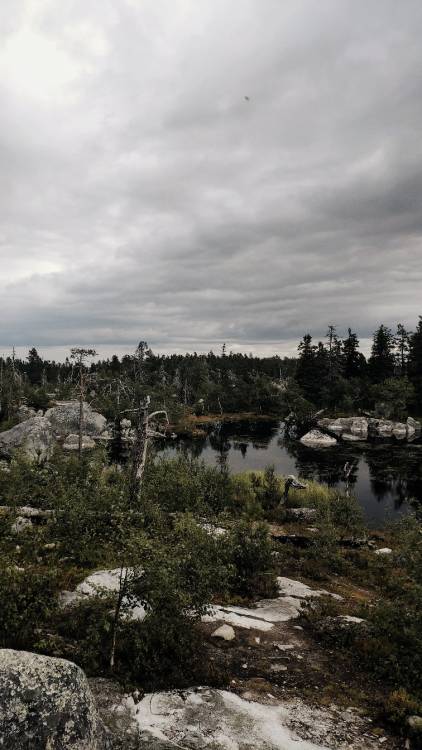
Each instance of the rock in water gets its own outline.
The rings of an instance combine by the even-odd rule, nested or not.
[[[55,443],[51,423],[45,416],[36,416],[22,422],[14,427],[0,434],[0,453],[9,456],[16,449],[22,449],[25,453],[30,461],[41,463],[51,456]]]
[[[300,438],[300,442],[305,445],[312,447],[327,447],[335,445],[337,442],[336,438],[330,436],[323,433],[320,430],[314,429],[307,433],[307,434]]]
[[[368,434],[368,420],[363,417],[357,417],[353,419],[350,429],[351,435],[356,435],[363,438],[366,438]]]
[[[55,407],[46,410],[45,416],[51,422],[55,435],[61,437],[65,437],[71,434],[79,433],[79,401],[59,402]],[[99,435],[106,429],[106,421],[105,417],[91,408],[85,401],[83,407],[83,429],[84,435]]]
[[[0,745],[3,750],[74,750],[107,750],[110,746],[108,734],[99,718],[91,691],[83,671],[72,662],[22,651],[3,649],[0,653]]]

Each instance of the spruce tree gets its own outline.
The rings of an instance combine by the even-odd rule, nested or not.
[[[309,334],[305,334],[298,347],[299,355],[296,372],[296,380],[304,392],[307,399],[313,403],[317,403],[317,395],[321,385],[319,377],[321,354],[319,348],[312,343],[312,336]]]
[[[346,379],[356,378],[362,375],[366,364],[365,357],[359,350],[359,340],[356,333],[352,332],[351,328],[348,328],[348,336],[342,341],[343,363],[343,372]]]
[[[396,357],[398,372],[403,377],[407,375],[407,371],[409,348],[409,339],[410,335],[403,325],[398,323],[395,339]]]
[[[393,376],[395,368],[394,343],[394,337],[391,329],[382,324],[373,335],[373,342],[371,354],[369,361],[370,374],[373,382],[381,382]]]

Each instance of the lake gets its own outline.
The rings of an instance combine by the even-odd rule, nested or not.
[[[232,472],[263,469],[271,463],[278,473],[295,475],[315,480],[342,489],[343,468],[346,461],[354,465],[351,478],[352,490],[362,506],[368,525],[379,526],[390,520],[396,519],[412,510],[408,500],[413,499],[422,504],[422,439],[410,443],[397,441],[385,442],[371,442],[348,444],[339,442],[337,446],[321,449],[306,448],[298,441],[285,438],[281,421],[249,421],[245,422],[223,422],[215,425],[205,439],[180,439],[159,449],[159,454],[171,457],[183,452],[203,460],[212,466],[225,461]]]

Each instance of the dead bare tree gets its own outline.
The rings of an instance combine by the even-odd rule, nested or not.
[[[148,445],[151,438],[166,438],[165,433],[159,430],[159,423],[164,421],[167,425],[169,421],[166,410],[159,410],[149,413],[150,397],[143,395],[143,363],[147,349],[145,342],[141,342],[136,351],[134,364],[136,377],[134,391],[134,409],[125,410],[121,413],[131,412],[135,415],[134,438],[131,457],[128,488],[129,514],[138,509],[141,501],[142,483],[147,457]],[[122,561],[120,568],[118,594],[113,618],[110,659],[110,669],[114,670],[117,637],[122,608],[128,591],[130,579],[127,567]]]
[[[79,385],[78,389],[79,409],[78,434],[78,454],[80,461],[82,456],[83,430],[83,406],[86,394],[88,380],[85,366],[85,362],[88,357],[96,356],[97,352],[93,349],[75,348],[71,348],[71,359],[75,360],[79,371]]]

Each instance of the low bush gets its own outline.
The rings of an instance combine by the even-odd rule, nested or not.
[[[269,538],[267,525],[260,523],[254,525],[244,521],[240,521],[233,526],[222,543],[226,563],[233,571],[230,580],[230,592],[244,598],[251,599],[270,597],[277,594],[275,569],[271,543]]]
[[[42,631],[57,609],[58,585],[57,571],[39,569],[31,567],[24,569],[11,565],[7,561],[1,560],[2,572],[0,579],[0,644],[2,648],[34,649],[42,638]]]

